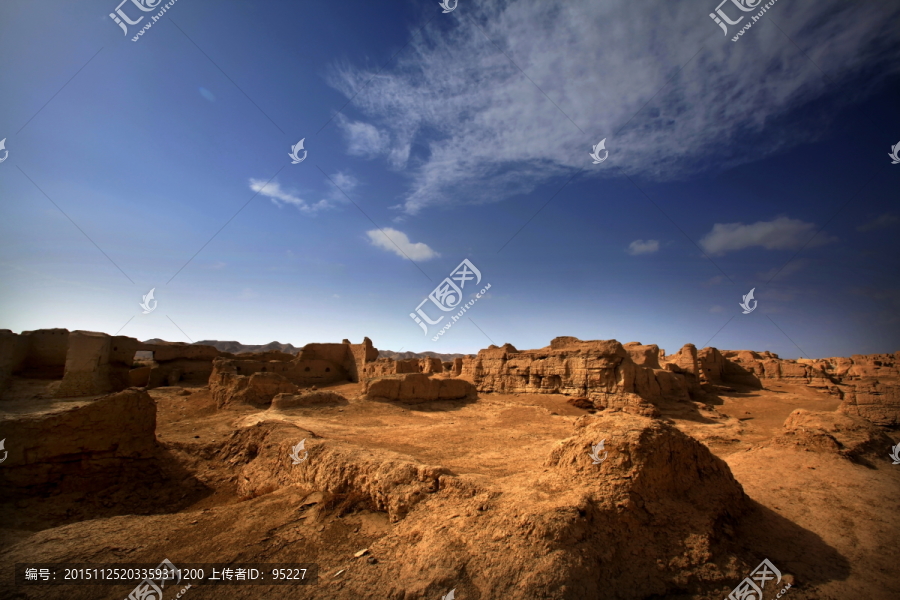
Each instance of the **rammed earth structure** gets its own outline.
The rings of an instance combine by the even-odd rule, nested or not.
[[[732,43],[738,41],[739,37],[743,35],[745,31],[746,31],[754,25],[771,6],[773,6],[777,0],[772,0],[765,4],[757,15],[751,15],[751,21],[744,25],[732,39]]]

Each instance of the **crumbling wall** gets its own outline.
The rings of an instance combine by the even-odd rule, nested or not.
[[[379,352],[373,345],[371,340],[366,336],[361,344],[352,344],[347,340],[342,341],[349,349],[344,365],[351,382],[359,382],[365,375],[366,365],[378,359]]]
[[[6,439],[6,449],[9,454],[0,471],[0,487],[16,494],[41,495],[74,489],[96,488],[101,482],[112,483],[120,479],[128,466],[152,458],[156,448],[156,405],[147,393],[136,389],[129,389],[94,400],[71,403],[57,403],[52,408],[30,413],[7,416],[0,421],[0,439]]]
[[[62,376],[67,357],[69,333],[66,329],[46,329],[22,332],[22,337],[27,338],[27,354],[22,368],[23,372],[36,376],[47,377],[58,377]]]
[[[62,377],[64,373],[69,333],[66,329],[55,329],[28,331],[17,334],[3,328],[0,332],[0,393],[6,389],[12,376],[17,375],[28,377],[53,379]]]
[[[550,346],[537,350],[519,351],[509,343],[501,347],[491,346],[475,355],[455,360],[452,373],[459,372],[459,376],[473,382],[480,392],[519,393],[556,393],[589,398],[598,409],[614,405],[619,401],[612,396],[632,394],[650,403],[664,399],[689,400],[693,384],[687,380],[690,375],[652,367],[654,353],[658,354],[656,347],[631,343],[629,351],[615,340],[583,341],[573,337],[560,337],[552,340]],[[645,364],[637,364],[631,357],[632,352]]]
[[[477,396],[477,392],[473,384],[462,379],[446,378],[433,378],[426,374],[416,373],[366,380],[364,388],[365,398],[369,400],[384,401],[396,401],[409,404],[414,404],[438,400],[452,400],[473,399]]]
[[[128,374],[130,365],[111,361],[113,338],[103,333],[80,331],[75,331],[70,333],[63,380],[56,393],[57,397],[74,397],[101,394],[124,389],[130,384]]]
[[[0,395],[7,388],[10,380],[13,375],[21,371],[27,355],[28,339],[5,329],[0,331]]]

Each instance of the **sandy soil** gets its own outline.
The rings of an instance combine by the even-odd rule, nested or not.
[[[240,495],[233,466],[214,457],[236,429],[273,419],[291,422],[320,437],[367,450],[389,450],[502,490],[514,478],[541,465],[556,441],[572,435],[573,422],[588,411],[570,406],[562,395],[485,395],[472,402],[436,402],[414,407],[361,401],[358,383],[330,387],[350,400],[344,405],[293,409],[279,413],[248,408],[217,411],[207,388],[160,388],[150,391],[158,406],[157,436],[164,449],[165,474],[159,481],[124,482],[101,496],[70,496],[3,504],[0,578],[8,582],[14,562],[159,563],[164,557],[178,563],[245,562],[318,563],[321,572],[316,586],[192,587],[185,598],[345,598],[340,592],[347,579],[380,571],[383,578],[402,566],[378,559],[377,549],[355,559],[357,550],[378,548],[379,540],[397,526],[384,513],[342,505],[322,494],[291,486],[252,497]],[[795,583],[784,598],[819,600],[853,598],[896,600],[900,595],[900,467],[880,462],[873,469],[837,456],[767,445],[793,409],[835,410],[838,399],[802,386],[771,383],[766,390],[718,391],[722,403],[664,406],[662,416],[724,458],[754,504],[733,536],[750,557],[768,558]],[[125,599],[131,587],[42,587],[40,596],[14,588],[0,589],[0,599]],[[446,519],[478,517],[461,509],[446,515]],[[679,597],[700,600],[725,597],[713,593]],[[7,410],[20,410],[20,400],[4,403]],[[166,591],[165,600],[178,593],[174,588]]]

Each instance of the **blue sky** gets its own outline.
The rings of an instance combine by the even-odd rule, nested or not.
[[[492,343],[535,349],[561,335],[658,344],[670,352],[688,342],[728,349],[770,350],[788,358],[900,351],[900,204],[900,169],[887,155],[900,140],[900,4],[779,0],[735,42],[730,39],[751,16],[731,3],[721,9],[731,18],[746,17],[725,36],[709,16],[717,2],[465,2],[446,15],[435,2],[339,3],[178,0],[135,42],[130,39],[165,3],[129,0],[120,9],[134,21],[127,37],[109,16],[118,1],[8,1],[1,3],[0,137],[10,155],[0,165],[0,327],[16,331],[60,327],[176,341],[211,339],[302,344],[368,336],[382,349],[471,353]],[[492,289],[436,342],[408,315],[466,257]],[[610,155],[596,166],[588,153],[603,138]],[[138,303],[152,287],[158,308],[144,315]],[[308,156],[297,165],[287,155],[302,137]],[[758,308],[746,315],[738,304],[753,287]]]

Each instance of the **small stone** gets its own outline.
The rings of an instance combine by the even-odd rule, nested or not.
[[[378,562],[376,558],[373,556],[369,556],[367,559],[368,563],[371,564],[375,564]]]
[[[339,576],[340,575],[346,571],[343,569],[341,570],[339,570],[333,577],[335,578]]]
[[[368,553],[368,548],[365,548],[355,553],[353,557],[358,558]]]
[[[201,437],[198,435],[194,435],[196,436],[192,436],[196,439],[197,439]]]

